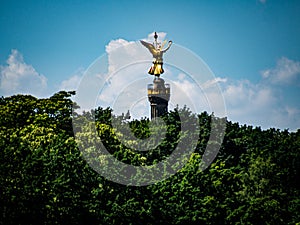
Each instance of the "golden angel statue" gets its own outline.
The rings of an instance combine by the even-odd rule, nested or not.
[[[141,40],[140,42],[148,49],[153,56],[153,64],[149,70],[148,73],[152,75],[154,75],[158,77],[163,73],[164,73],[163,66],[163,53],[164,53],[171,47],[172,41],[169,41],[168,44],[167,48],[163,49],[162,49],[166,41],[166,39],[163,44],[157,42],[158,34],[155,32],[154,36],[155,40],[156,41],[152,44]]]

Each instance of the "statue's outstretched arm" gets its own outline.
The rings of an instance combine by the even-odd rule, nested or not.
[[[171,47],[172,44],[172,41],[170,40],[168,43],[168,47],[165,49],[161,51],[164,53]]]

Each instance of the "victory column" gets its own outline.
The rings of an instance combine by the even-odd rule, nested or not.
[[[148,73],[155,76],[154,81],[153,79],[153,84],[148,84],[148,97],[151,107],[151,119],[162,116],[164,114],[168,111],[168,102],[170,98],[170,85],[165,83],[165,81],[159,76],[164,73],[163,66],[163,55],[170,47],[173,41],[169,41],[167,48],[162,49],[166,41],[161,45],[157,40],[158,36],[155,31],[154,38],[154,43],[152,44],[141,40],[140,42],[149,50],[153,57],[153,64],[149,70]]]

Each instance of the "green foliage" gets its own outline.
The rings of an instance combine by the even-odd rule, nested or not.
[[[212,129],[212,119],[219,120],[204,112],[198,115],[192,114],[187,108],[179,109],[170,112],[162,118],[165,124],[153,127],[147,118],[129,121],[126,116],[117,117],[111,114],[113,110],[100,108],[78,115],[71,111],[78,106],[69,99],[75,92],[59,92],[49,98],[39,99],[26,95],[18,95],[0,99],[0,224],[296,224],[300,222],[299,174],[300,152],[300,130],[293,132],[271,129],[265,130],[227,121],[226,132],[219,154],[208,169],[202,171],[198,169]],[[96,173],[85,160],[75,141],[73,129],[80,135],[90,137],[89,126],[94,126],[105,147],[119,160],[128,164],[142,166],[155,164],[169,156],[178,145],[179,138],[183,136],[190,142],[197,141],[197,148],[189,157],[187,163],[174,175],[169,178],[152,185],[139,187],[121,185],[110,181]],[[200,130],[196,138],[193,133],[181,132],[182,122],[196,123]],[[165,139],[159,140],[159,145],[151,148],[152,144],[158,141],[153,133],[166,131]],[[137,151],[129,146],[139,146],[150,151]],[[72,120],[81,121],[93,121],[88,123],[77,123],[72,126]],[[85,150],[91,155],[95,154],[95,148]],[[135,139],[144,140],[139,143]],[[77,124],[87,124],[82,127]]]

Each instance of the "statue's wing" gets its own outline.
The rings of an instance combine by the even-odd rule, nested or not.
[[[141,43],[153,54],[157,53],[156,52],[156,50],[153,44],[140,40]]]
[[[161,48],[163,48],[167,42],[167,40],[164,40],[162,44]]]

